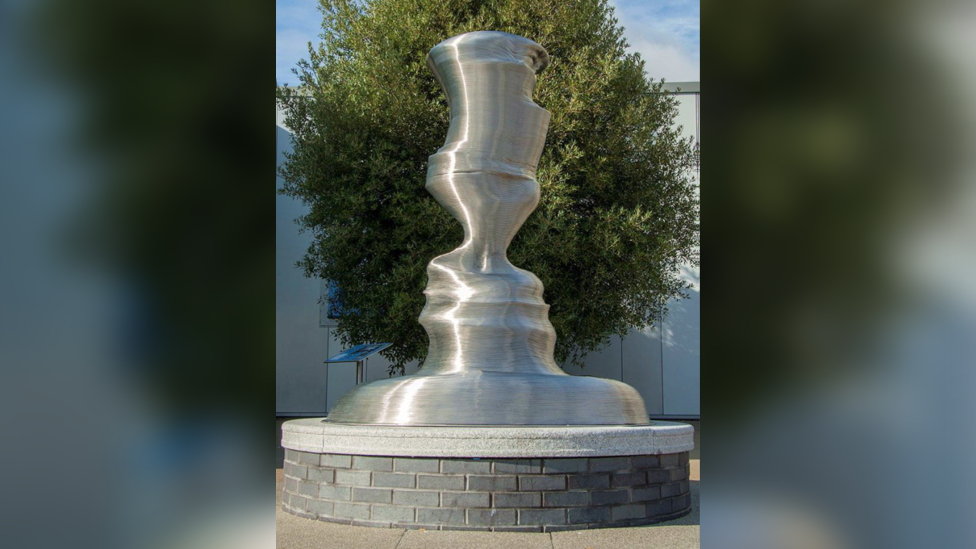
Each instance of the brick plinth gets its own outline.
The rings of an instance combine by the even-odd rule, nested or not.
[[[329,522],[373,527],[442,530],[472,530],[518,532],[543,532],[644,525],[673,519],[690,513],[689,453],[604,458],[506,459],[406,458],[320,454],[286,450],[283,510],[296,515]]]

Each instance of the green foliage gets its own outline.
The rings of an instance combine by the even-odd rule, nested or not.
[[[359,313],[340,318],[337,331],[344,342],[393,341],[387,355],[397,368],[425,356],[429,340],[417,320],[423,308],[427,263],[458,246],[464,237],[460,225],[424,190],[428,157],[443,145],[449,124],[447,101],[424,60],[428,51],[443,40],[472,30],[498,30],[531,38],[548,49],[553,63],[539,75],[535,101],[553,114],[538,174],[543,200],[514,241],[509,253],[512,263],[535,273],[545,284],[552,322],[558,332],[557,361],[576,360],[607,342],[611,335],[651,325],[664,314],[667,301],[680,295],[685,286],[677,275],[682,263],[699,263],[699,200],[689,169],[698,153],[673,127],[676,101],[648,79],[640,56],[626,53],[627,44],[606,0],[376,0],[370,1],[322,0],[324,42],[299,66],[300,89],[276,89],[277,102],[288,111],[287,124],[294,131],[295,149],[279,172],[286,182],[283,192],[306,203],[311,212],[298,221],[315,239],[301,264],[307,275],[335,281],[343,290],[344,306]]]

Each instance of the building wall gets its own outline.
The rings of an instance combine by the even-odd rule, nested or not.
[[[322,416],[355,384],[355,365],[330,365],[328,376],[323,361],[344,350],[334,333],[334,321],[327,318],[323,296],[327,295],[325,283],[305,278],[303,272],[295,266],[311,242],[310,235],[300,234],[294,220],[304,213],[303,206],[287,197],[276,196],[276,416]],[[695,286],[688,299],[672,302],[669,314],[659,329],[631,332],[625,340],[615,336],[607,348],[587,356],[584,369],[567,366],[567,373],[621,380],[641,391],[652,417],[700,418],[700,270],[685,268],[682,276]],[[700,141],[700,84],[669,84],[669,92],[680,88],[678,125],[682,126],[686,135]],[[290,150],[290,136],[284,127],[282,114],[276,110],[276,163],[280,165],[284,153]],[[378,356],[369,360],[368,381],[386,378],[389,362]],[[407,373],[416,372],[416,364],[410,364]],[[276,189],[280,189],[283,181],[276,177]]]
[[[306,278],[295,265],[304,253],[310,241],[309,236],[299,234],[294,220],[304,213],[303,206],[291,199],[276,194],[276,415],[291,415],[322,414],[325,410],[324,388],[325,384],[325,370],[321,363],[329,356],[328,334],[320,328],[318,323],[319,307],[317,301],[320,282]],[[283,162],[283,154],[289,147],[290,135],[282,126],[280,113],[276,113],[276,164]],[[283,181],[276,177],[276,190],[281,188]]]

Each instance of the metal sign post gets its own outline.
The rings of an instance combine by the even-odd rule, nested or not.
[[[369,357],[384,350],[392,345],[392,343],[376,343],[360,345],[347,350],[325,361],[326,369],[326,413],[328,413],[328,380],[329,364],[344,363],[356,363],[356,387],[366,383],[368,378],[368,365]]]

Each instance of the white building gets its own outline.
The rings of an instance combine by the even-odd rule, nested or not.
[[[328,319],[325,306],[319,303],[326,290],[324,282],[307,279],[295,265],[307,249],[311,236],[300,234],[294,220],[305,212],[302,205],[287,197],[276,196],[276,417],[321,417],[344,395],[355,386],[355,365],[330,365],[327,370],[323,362],[343,349],[334,334],[335,321]],[[641,391],[652,418],[700,418],[700,271],[687,268],[683,276],[695,285],[689,299],[673,303],[662,330],[633,331],[625,340],[615,336],[607,348],[586,356],[586,369],[567,368],[567,373],[621,380]],[[683,127],[685,134],[700,141],[700,83],[668,84],[668,91],[677,91],[680,103],[677,124]],[[276,161],[279,166],[290,145],[290,135],[284,126],[282,113],[276,109]],[[374,357],[370,363],[368,381],[386,378],[388,363],[381,357]],[[276,177],[276,188],[281,189],[282,181]],[[410,365],[408,374],[416,370],[416,365]]]

